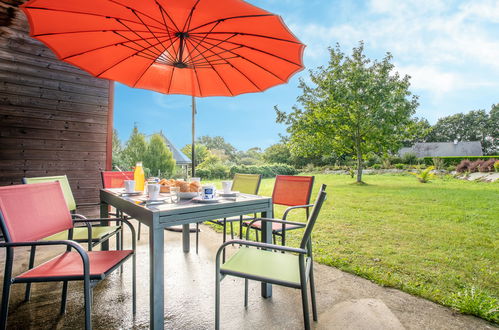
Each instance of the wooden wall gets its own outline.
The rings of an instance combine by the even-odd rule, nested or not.
[[[29,27],[24,14],[17,6],[24,1],[18,0],[9,0],[0,2],[0,185],[19,184],[24,176],[28,177],[67,174],[74,194],[78,203],[98,202],[98,190],[101,186],[100,171],[110,167],[110,156],[112,124],[112,97],[113,85],[108,81],[95,78],[75,67],[58,60],[48,48],[36,40],[29,37]]]

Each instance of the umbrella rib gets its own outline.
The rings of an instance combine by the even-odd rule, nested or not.
[[[155,1],[158,6],[161,13],[162,18],[164,25],[164,26],[167,30],[169,29],[165,19],[164,12],[165,14],[163,7],[157,2],[159,1]],[[169,40],[170,42],[170,46],[172,49],[175,55],[174,58],[177,58],[178,56],[178,54],[176,50],[172,41],[173,38],[170,38]],[[174,25],[175,27],[175,23],[170,19]]]
[[[176,30],[176,31],[180,31],[180,30],[177,26],[174,21],[168,13],[160,3],[156,0],[155,0],[156,4],[160,7],[160,11],[162,12],[162,15],[165,14],[172,23]],[[165,21],[165,25],[166,27],[166,23]],[[164,16],[163,19],[164,21]]]
[[[239,46],[253,50],[269,55],[295,65],[300,66],[302,65],[300,63],[296,63],[281,56],[277,55],[271,53],[258,48],[252,47],[239,43],[234,42],[232,41],[228,41],[228,39],[227,38],[227,43]],[[216,38],[210,37],[206,37],[205,39],[216,41],[221,41],[221,40]]]
[[[274,14],[256,14],[252,15],[248,15],[234,16],[222,18],[208,22],[193,28],[188,31],[189,32],[196,30],[203,27],[217,22],[221,22],[229,20],[245,18],[254,18],[258,17],[275,16]]]
[[[107,68],[103,71],[99,73],[96,77],[99,77],[107,71],[108,71],[114,67],[118,65],[124,61],[129,59],[130,58],[134,56],[139,56],[144,57],[146,56],[139,55],[137,54],[141,52],[140,51],[136,51],[136,52],[127,56],[114,64]],[[134,48],[128,47],[132,49]]]
[[[241,58],[258,67],[259,67],[265,71],[266,71],[277,78],[278,79],[284,82],[285,82],[285,80],[281,78],[271,71],[259,64],[249,59],[242,55],[235,53],[232,51],[228,49],[226,49],[220,46],[217,46],[217,47],[230,53]],[[209,42],[205,42],[208,43],[209,45]]]
[[[204,59],[211,64],[213,68],[213,64],[208,61],[208,58],[216,56],[220,57],[221,60],[225,62],[226,63],[219,63],[222,64],[227,64],[229,65],[238,72],[256,88],[259,90],[262,90],[256,83],[240,70],[235,66],[231,63],[228,60],[232,58],[238,58],[239,56],[240,55],[235,55],[231,57],[227,58],[222,57],[221,54],[229,52],[228,50],[224,50],[223,52],[219,53],[212,53],[214,54],[207,57],[206,58],[203,54]],[[240,48],[241,46],[237,47]]]
[[[117,32],[113,31],[115,33],[127,40],[123,42],[110,44],[102,46],[92,49],[88,50],[75,54],[70,55],[65,57],[62,57],[61,60],[65,60],[74,57],[88,53],[98,50],[113,46],[118,46],[120,45],[140,52],[140,49],[136,49],[130,46],[124,44],[127,42],[130,42],[136,44],[135,40],[130,39],[123,36]],[[136,39],[139,40],[144,40],[142,39]],[[148,49],[144,49],[142,50],[146,50]],[[139,47],[141,47],[140,44]],[[155,53],[152,54],[155,55]],[[152,56],[151,57],[154,59]]]
[[[199,45],[204,41],[207,36],[206,34],[200,41],[199,39],[199,41],[195,47],[192,52],[196,51]],[[199,54],[191,58],[191,60],[193,60],[197,57],[198,57],[201,52],[199,52]],[[235,36],[233,35],[231,36],[230,36],[226,39],[224,40],[226,41]],[[214,25],[210,31],[212,31],[218,24],[218,23]],[[224,41],[220,41],[222,42],[220,43],[224,42]]]
[[[202,91],[199,79],[198,73],[195,66],[193,66],[193,70],[195,74],[196,78],[196,83],[197,83],[200,95],[202,96]],[[187,42],[186,44],[186,48],[188,48]],[[194,92],[193,90],[191,94],[194,94]]]
[[[196,8],[200,0],[197,0],[194,5],[193,5],[187,18],[185,23],[184,24],[182,31],[188,31],[189,28],[192,21],[192,18],[194,11]]]
[[[207,62],[213,70],[218,76],[227,89],[230,93],[231,95],[235,95],[234,94],[230,88],[227,83],[216,69],[216,68],[207,61]],[[187,38],[187,42],[191,43],[192,42],[188,39]]]
[[[159,39],[156,36],[154,32],[152,31],[151,30],[147,24],[143,21],[141,17],[139,17],[139,16],[135,10],[132,10],[132,11],[134,14],[142,23],[147,29],[156,39],[159,43]],[[164,45],[163,45],[161,41],[160,43],[164,51],[167,51],[167,50]],[[161,52],[162,54],[163,52],[163,51]]]
[[[127,29],[111,29],[109,30],[99,29],[97,30],[87,30],[71,31],[63,32],[49,33],[35,34],[31,36],[34,37],[39,37],[56,35],[75,34],[80,33],[99,32],[113,32],[117,31],[120,32],[128,32],[131,30]],[[149,32],[144,30],[142,31],[137,31],[140,32]]]
[[[301,42],[297,41],[280,38],[258,34],[242,32],[221,31],[211,32],[199,32],[189,33],[193,35],[204,34],[235,34],[245,36],[250,36],[257,37],[274,40],[279,41],[287,42],[295,44],[302,44]]]
[[[81,12],[70,10],[54,9],[41,7],[31,6],[27,6],[23,8],[29,9],[42,10],[57,12],[65,13],[78,14],[92,16],[100,17],[108,19],[123,19],[121,20],[132,22],[130,23],[140,24],[140,22],[137,22],[129,19],[116,17],[114,16],[98,14],[95,13]],[[159,29],[162,27],[152,26]]]
[[[152,47],[153,47],[160,53],[156,53],[151,50],[148,51],[150,51],[154,54],[158,56],[159,57],[163,52],[155,46],[149,42],[149,41],[145,39],[136,32],[130,28],[125,24],[123,23],[118,19],[117,18],[117,22],[121,24],[128,29],[129,29],[129,31],[136,35],[138,38],[142,38],[142,40],[143,40]],[[145,50],[145,47],[139,45],[137,46],[144,48]]]
[[[142,49],[143,51],[147,51],[151,53],[151,59],[155,60],[160,57],[165,53],[163,52],[159,55],[156,53],[142,46],[126,37],[116,32],[115,33],[117,34],[131,42],[132,42]],[[148,38],[138,37],[142,39],[137,39],[140,40],[144,40],[147,42],[146,38],[147,39],[150,39]],[[160,44],[162,44],[162,40],[161,42],[158,38],[154,37],[158,42]],[[128,47],[130,48],[138,51],[139,52],[141,51],[132,47]],[[173,61],[173,58],[169,58],[169,59]],[[126,46],[123,42],[122,45]]]
[[[137,10],[123,4],[114,0],[108,0],[108,1],[117,5],[125,8],[133,12]],[[137,11],[139,12],[146,17],[147,17],[153,21],[159,24],[161,24],[162,23],[155,18],[141,11]]]

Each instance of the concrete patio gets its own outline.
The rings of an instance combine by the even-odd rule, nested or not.
[[[359,277],[322,265],[315,265],[318,302],[319,321],[311,326],[316,329],[493,329],[492,325],[478,318],[459,314],[450,309],[394,289],[384,288]],[[221,242],[221,236],[206,226],[202,226],[199,254],[182,252],[180,233],[165,232],[165,270],[166,276],[165,329],[210,329],[214,327],[214,254]],[[222,283],[222,329],[302,329],[302,319],[301,300],[299,290],[275,286],[272,299],[261,299],[259,283],[250,282],[249,306],[247,310],[243,306],[244,280],[228,277]],[[115,272],[94,289],[93,322],[94,329],[147,329],[149,325],[148,246],[147,227],[143,226],[143,233],[138,245],[137,282],[138,295],[137,314],[134,319],[131,310],[131,263],[127,263],[123,275]],[[24,285],[13,285],[8,323],[8,329],[82,329],[84,324],[82,284],[70,283],[67,311],[65,315],[59,317],[61,283],[34,284],[30,303],[23,303]],[[27,266],[28,250],[20,247],[16,250],[14,275]],[[37,261],[47,260],[58,251],[40,249],[37,253]],[[1,249],[0,262],[2,281],[5,251]],[[194,246],[194,236],[190,244]]]

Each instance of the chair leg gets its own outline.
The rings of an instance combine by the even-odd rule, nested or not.
[[[196,254],[198,254],[199,240],[199,223],[196,223]]]
[[[276,235],[274,234],[272,234],[273,238],[273,244],[276,245]]]
[[[313,315],[313,319],[316,323],[318,320],[317,310],[316,301],[315,287],[314,280],[313,265],[311,265],[309,277],[310,287],[311,295],[312,309]]]
[[[220,328],[220,284],[221,280],[218,263],[217,262],[216,272],[215,287],[216,285],[215,292],[215,330],[219,330]]]
[[[134,253],[132,257],[132,272],[133,270],[132,277],[132,307],[133,315],[137,314],[136,313],[136,251],[134,251]]]
[[[32,246],[30,251],[30,255],[28,269],[32,269],[34,267],[34,263],[36,250],[36,246]],[[25,295],[24,301],[26,302],[30,300],[31,284],[31,282],[26,284]]]
[[[84,295],[85,315],[85,329],[87,330],[91,330],[92,327],[91,322],[91,316],[92,294],[92,290],[89,278],[84,279]]]
[[[244,301],[244,305],[246,309],[248,305],[248,281],[249,283],[248,279],[245,279],[245,284]]]
[[[138,227],[137,240],[140,240],[141,230],[141,222],[138,222]]]
[[[231,220],[230,224],[231,230],[231,238],[233,241],[234,237],[234,230],[233,223]]]
[[[0,317],[0,329],[5,330],[7,327],[8,308],[9,306],[10,290],[12,274],[13,252],[12,248],[6,248],[6,256],[4,276],[4,280],[3,285],[1,306]]]
[[[255,229],[255,234],[256,242],[259,242],[259,238],[258,231],[259,230]]]
[[[63,281],[62,297],[61,301],[60,312],[61,315],[65,314],[66,310],[67,301],[68,283],[68,281]]]
[[[310,328],[309,311],[308,307],[307,286],[305,272],[303,269],[300,273],[301,290],[302,304],[303,309],[304,327],[307,330],[311,329]]]
[[[243,217],[241,214],[239,222],[239,237],[242,241],[243,237]]]
[[[226,228],[227,220],[226,222],[224,218],[223,225],[223,243],[227,242],[226,241]],[[222,252],[222,262],[225,263],[225,256],[226,258],[225,248]]]

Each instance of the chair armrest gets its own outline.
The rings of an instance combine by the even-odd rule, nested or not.
[[[132,235],[132,248],[135,252],[136,246],[136,236],[135,229],[131,223],[126,219],[120,218],[97,218],[93,219],[84,219],[78,220],[80,219],[75,219],[72,221],[76,223],[81,222],[90,223],[90,222],[111,221],[123,222],[124,223],[128,226],[131,231]]]
[[[71,215],[74,221],[75,218],[76,219],[85,219],[87,218],[83,215],[75,213],[71,214]]]
[[[271,250],[277,250],[286,252],[290,252],[302,254],[308,254],[306,249],[297,248],[286,246],[277,245],[265,243],[257,242],[242,240],[231,240],[222,244],[219,248],[216,255],[216,261],[218,266],[219,263],[220,255],[227,245],[238,244],[248,246],[259,247]]]
[[[252,224],[259,221],[267,221],[276,223],[280,223],[284,225],[293,225],[303,227],[307,226],[306,225],[305,223],[291,221],[279,219],[269,218],[258,218],[256,219],[255,219],[248,224],[248,228],[251,228]],[[249,236],[249,230],[247,230],[246,235],[246,240],[248,240]]]
[[[307,204],[305,205],[300,205],[288,207],[284,212],[283,217],[284,221],[286,219],[289,212],[295,209],[306,208],[312,207],[315,205],[313,204]]]
[[[77,209],[79,207],[95,206],[99,206],[100,204],[100,202],[95,202],[91,203],[80,203],[76,204]]]

